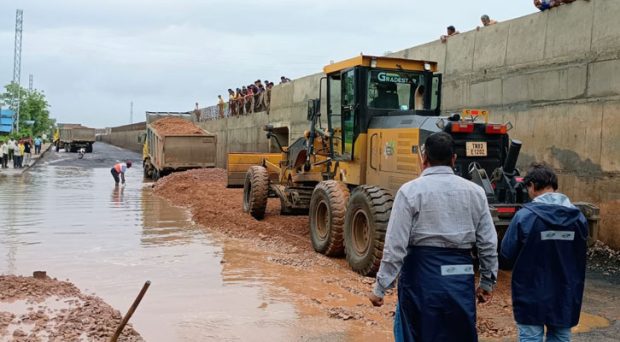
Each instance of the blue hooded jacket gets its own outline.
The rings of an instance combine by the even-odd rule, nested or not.
[[[503,266],[512,267],[512,294],[514,315],[517,323],[529,325],[546,325],[561,328],[569,328],[578,324],[580,313],[584,287],[588,230],[587,221],[581,212],[571,204],[566,196],[558,193],[548,193],[537,197],[534,202],[525,204],[515,215],[502,241],[500,256]]]

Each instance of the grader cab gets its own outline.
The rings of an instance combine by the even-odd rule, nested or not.
[[[482,186],[487,194],[496,226],[501,234],[522,202],[528,200],[514,164],[518,155],[520,142],[510,142],[507,133],[511,124],[493,124],[479,118],[487,112],[472,110],[447,117],[440,117],[441,77],[434,62],[362,55],[354,58],[326,66],[319,87],[319,95],[326,86],[324,98],[310,100],[308,107],[309,131],[288,146],[282,146],[270,126],[266,126],[267,135],[280,148],[281,154],[260,158],[252,154],[236,155],[237,159],[253,159],[256,163],[248,169],[244,179],[243,209],[257,219],[263,219],[268,197],[272,196],[280,198],[282,214],[309,214],[311,244],[317,252],[330,256],[345,255],[352,269],[364,275],[372,275],[378,270],[382,256],[384,239],[395,193],[401,185],[417,177],[421,172],[421,148],[427,136],[438,131],[448,132],[455,138],[457,158],[456,173]]]

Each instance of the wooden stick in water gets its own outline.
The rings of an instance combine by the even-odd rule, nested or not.
[[[151,281],[146,281],[137,297],[134,301],[132,305],[125,316],[124,316],[122,321],[120,325],[115,332],[115,333],[110,340],[110,342],[117,342],[118,339],[122,332],[122,331],[137,308],[146,292],[150,285]]]

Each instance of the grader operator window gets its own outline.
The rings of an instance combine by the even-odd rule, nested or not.
[[[424,109],[424,76],[420,73],[405,72],[378,70],[373,70],[368,73],[368,107],[376,109],[405,110],[419,110]]]

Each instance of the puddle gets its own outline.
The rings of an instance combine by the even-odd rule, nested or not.
[[[578,325],[572,328],[571,332],[575,334],[580,333],[586,333],[598,328],[604,328],[609,327],[610,323],[607,319],[601,316],[593,315],[585,312],[581,312],[579,321]]]

